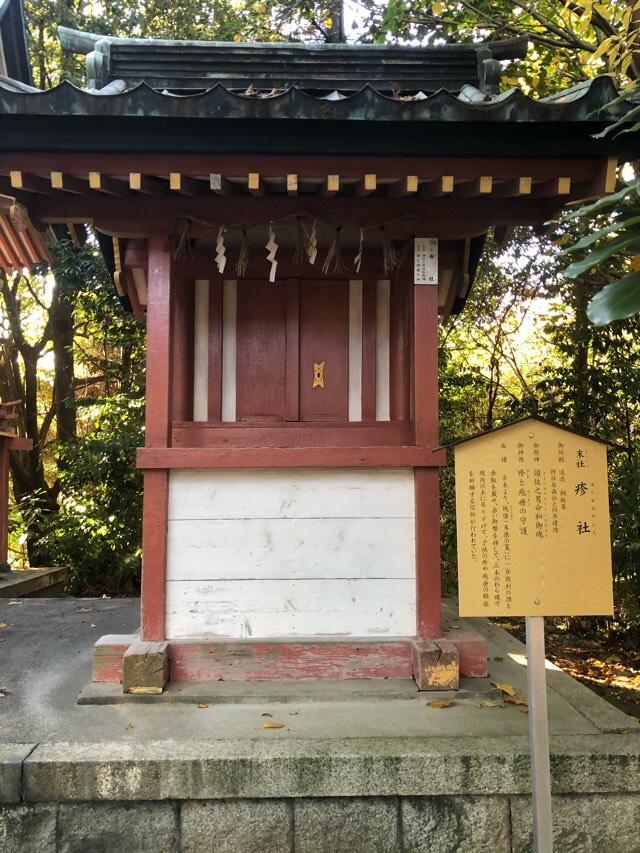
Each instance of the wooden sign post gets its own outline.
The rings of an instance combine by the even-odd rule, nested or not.
[[[544,616],[610,615],[613,611],[607,468],[607,443],[531,417],[457,443],[455,449],[456,498],[460,616],[526,617],[530,755],[531,759],[535,850],[541,853],[552,851],[552,828],[544,638]]]

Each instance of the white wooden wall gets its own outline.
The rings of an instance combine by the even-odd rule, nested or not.
[[[170,473],[167,582],[167,638],[196,637],[406,636],[415,634],[415,552],[413,470],[408,469],[378,470],[345,469],[337,470],[297,469],[293,470],[175,470]]]

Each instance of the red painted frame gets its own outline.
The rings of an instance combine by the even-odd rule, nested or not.
[[[146,413],[145,420],[146,447],[162,449],[169,446],[171,435],[171,415],[173,403],[174,362],[173,357],[175,327],[172,320],[176,314],[175,283],[172,279],[171,258],[166,250],[167,234],[154,234],[149,237],[147,337]],[[141,600],[141,620],[142,640],[164,640],[165,623],[168,487],[169,469],[164,468],[144,471],[143,528],[142,540],[143,562]],[[177,328],[184,329],[184,323]]]

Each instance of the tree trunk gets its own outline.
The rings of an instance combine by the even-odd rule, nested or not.
[[[74,335],[73,306],[60,286],[56,284],[53,290],[51,308],[52,330],[52,340],[54,355],[54,403],[58,442],[67,443],[76,440],[76,413],[75,400],[73,339]]]
[[[592,337],[592,327],[586,313],[590,297],[584,282],[576,278],[574,285],[574,307],[575,313],[574,340],[575,346],[572,364],[575,379],[574,390],[574,402],[573,427],[580,431],[589,431],[590,421],[590,387],[588,371],[589,356]]]

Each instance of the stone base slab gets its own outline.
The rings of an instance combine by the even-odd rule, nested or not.
[[[38,745],[19,765],[22,771],[14,802],[0,806],[0,850],[60,853],[75,850],[108,850],[112,853],[208,851],[215,836],[215,849],[227,853],[291,851],[295,853],[363,853],[467,850],[482,853],[526,853],[532,846],[527,738],[457,738],[368,738],[346,741],[181,741]],[[609,853],[638,853],[637,816],[640,812],[640,738],[633,734],[552,737],[551,756],[555,850],[571,852],[605,850]],[[7,758],[16,762],[15,749]]]

